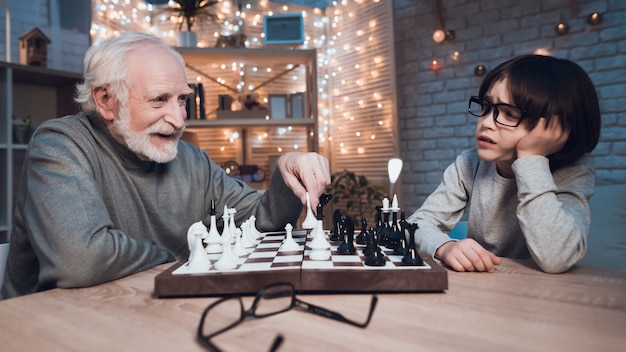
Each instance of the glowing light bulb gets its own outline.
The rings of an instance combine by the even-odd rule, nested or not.
[[[441,29],[438,29],[434,31],[432,37],[434,42],[438,43],[442,43],[446,38],[446,36],[445,31]]]

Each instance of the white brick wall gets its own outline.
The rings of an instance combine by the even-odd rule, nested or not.
[[[466,113],[468,97],[476,94],[482,78],[473,75],[475,65],[482,64],[489,69],[511,57],[534,52],[538,48],[546,49],[552,55],[576,61],[587,71],[596,86],[600,100],[603,122],[600,142],[593,154],[596,163],[598,184],[626,183],[626,1],[581,0],[574,2],[563,0],[442,0],[445,27],[456,32],[456,39],[439,44],[433,43],[432,34],[437,24],[430,0],[395,0],[395,32],[401,153],[406,163],[402,175],[403,207],[409,211],[415,210],[440,182],[443,171],[463,149],[473,146],[475,119]],[[595,27],[586,24],[586,17],[594,11],[602,13],[603,23]],[[557,36],[553,29],[561,19],[568,23],[571,32],[564,36]],[[428,64],[433,57],[443,61],[443,68],[436,72],[429,71]],[[457,63],[449,55],[458,50],[462,56]],[[577,2],[578,9],[570,7]]]

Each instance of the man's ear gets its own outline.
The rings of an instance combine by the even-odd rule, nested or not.
[[[119,106],[117,100],[110,95],[106,87],[96,87],[92,89],[92,93],[95,104],[99,113],[105,120],[109,120],[111,121],[117,118],[119,110]]]

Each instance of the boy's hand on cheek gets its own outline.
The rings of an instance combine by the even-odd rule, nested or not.
[[[546,118],[540,118],[536,126],[524,137],[519,141],[516,147],[517,155],[518,158],[535,155],[549,156],[561,150],[569,137],[569,132],[562,129],[557,117],[553,117],[550,126],[546,126]]]
[[[442,245],[436,250],[435,257],[443,261],[456,271],[464,271],[495,272],[495,265],[501,264],[501,259],[492,253],[483,248],[479,243],[472,239],[467,238],[459,241],[453,241],[447,242]]]

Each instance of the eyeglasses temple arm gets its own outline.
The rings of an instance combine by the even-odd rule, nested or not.
[[[372,299],[367,319],[364,323],[359,323],[348,319],[339,313],[305,302],[295,298],[295,305],[305,309],[306,311],[317,315],[326,317],[335,320],[350,324],[351,325],[363,328],[367,327],[370,321],[373,314],[374,309],[377,303],[377,296],[373,296]]]
[[[276,352],[282,344],[284,340],[284,337],[280,334],[278,334],[275,338],[270,348],[269,352]]]

